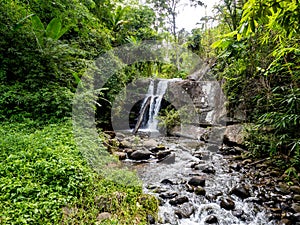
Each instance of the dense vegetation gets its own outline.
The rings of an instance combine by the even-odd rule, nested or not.
[[[255,156],[273,156],[280,155],[281,164],[289,174],[295,174],[300,165],[300,135],[299,131],[300,119],[300,70],[299,21],[300,5],[298,1],[275,1],[267,0],[231,1],[225,0],[223,6],[225,12],[220,15],[224,22],[220,24],[227,33],[222,35],[212,46],[217,49],[218,61],[215,68],[218,78],[223,80],[225,92],[228,98],[230,113],[233,118],[237,111],[243,112],[245,122],[251,123],[247,129],[249,133],[248,146]]]
[[[140,5],[137,1],[107,0],[68,1],[64,0],[47,1],[29,0],[5,0],[0,2],[0,132],[1,136],[0,149],[0,224],[90,224],[97,223],[97,217],[100,212],[110,212],[113,216],[106,224],[133,224],[146,223],[147,214],[155,215],[157,208],[157,201],[142,193],[141,186],[133,173],[122,171],[125,179],[137,181],[133,186],[113,182],[95,171],[88,163],[75,144],[70,120],[73,97],[80,80],[100,55],[118,46],[129,44],[136,46],[144,40],[162,40],[184,46],[204,59],[215,63],[213,70],[216,77],[222,84],[228,100],[229,117],[247,122],[248,139],[246,145],[253,155],[261,157],[276,156],[280,166],[287,171],[288,175],[294,175],[300,168],[300,69],[299,22],[300,6],[299,1],[277,0],[222,0],[215,8],[217,13],[215,18],[202,18],[203,27],[194,29],[189,33],[183,30],[178,31],[176,25],[177,10],[180,0],[164,1],[148,0],[148,5]],[[110,110],[115,97],[128,83],[140,77],[186,77],[187,73],[179,64],[181,60],[175,52],[169,53],[174,63],[164,63],[154,60],[150,62],[137,62],[122,69],[109,80],[99,94],[98,105],[96,112],[98,128],[110,128]],[[178,116],[175,109],[166,114],[165,128],[177,122]],[[212,27],[206,26],[212,20],[217,20],[219,25]],[[191,0],[192,5],[203,5],[202,1]],[[91,149],[104,149],[100,142],[99,146],[90,146]],[[104,135],[99,130],[100,141],[104,140]]]
[[[157,209],[157,201],[151,197],[142,194],[142,187],[136,176],[128,171],[119,171],[124,179],[131,180],[130,185],[116,182],[103,176],[90,167],[74,142],[72,123],[70,122],[72,101],[77,85],[87,69],[99,55],[116,46],[136,40],[149,39],[156,37],[156,31],[150,27],[154,20],[154,12],[147,7],[136,5],[125,5],[121,2],[101,1],[34,1],[9,0],[0,2],[0,30],[1,34],[0,49],[0,129],[1,137],[0,148],[1,172],[0,203],[0,224],[95,224],[101,222],[97,218],[100,212],[108,212],[112,214],[112,218],[100,223],[115,224],[146,224],[148,214],[155,216]],[[101,146],[89,146],[97,151]],[[126,76],[119,76],[126,81]],[[117,83],[111,83],[112,87]]]

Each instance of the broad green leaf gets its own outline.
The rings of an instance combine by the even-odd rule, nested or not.
[[[57,40],[60,34],[61,28],[61,22],[59,18],[53,18],[47,26],[46,31],[46,37],[51,38],[55,40]]]
[[[45,28],[39,17],[36,15],[35,15],[31,17],[32,22],[32,26],[34,31],[39,33],[39,35],[43,35],[45,31]]]
[[[61,29],[57,37],[57,40],[66,33],[69,29],[69,27],[65,27]]]
[[[43,39],[45,31],[44,25],[43,24],[40,19],[37,15],[35,15],[31,17],[32,23],[32,27],[35,34],[36,35],[36,39],[39,45],[42,46],[43,44]]]

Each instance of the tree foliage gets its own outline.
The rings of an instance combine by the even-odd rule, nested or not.
[[[218,64],[215,69],[219,76],[219,78],[224,80],[224,87],[228,97],[230,110],[232,117],[237,109],[243,110],[247,120],[255,124],[250,131],[249,147],[258,155],[265,155],[284,154],[292,160],[288,164],[299,169],[300,161],[300,157],[299,140],[300,134],[298,130],[300,119],[299,105],[300,101],[299,90],[300,86],[299,77],[299,67],[300,63],[299,56],[300,52],[299,39],[299,12],[300,6],[298,1],[294,1],[248,0],[243,6],[240,19],[237,26],[233,26],[233,20],[230,27],[236,27],[213,44],[219,55]]]

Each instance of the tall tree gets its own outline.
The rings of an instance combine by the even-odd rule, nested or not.
[[[157,25],[158,27],[162,27],[166,22],[167,26],[167,30],[173,35],[175,41],[177,41],[177,17],[180,12],[180,8],[181,8],[188,5],[187,1],[181,0],[147,0],[147,3],[156,11],[158,23]],[[195,6],[193,7],[200,6],[204,6],[203,2],[199,0],[189,0],[190,6]]]

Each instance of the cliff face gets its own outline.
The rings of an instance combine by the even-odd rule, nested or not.
[[[188,112],[194,119],[189,123],[196,125],[206,126],[215,125],[220,125],[225,123],[226,112],[225,105],[225,98],[218,82],[216,81],[201,81],[183,80],[169,83],[165,98],[174,105],[177,110],[181,110]]]

